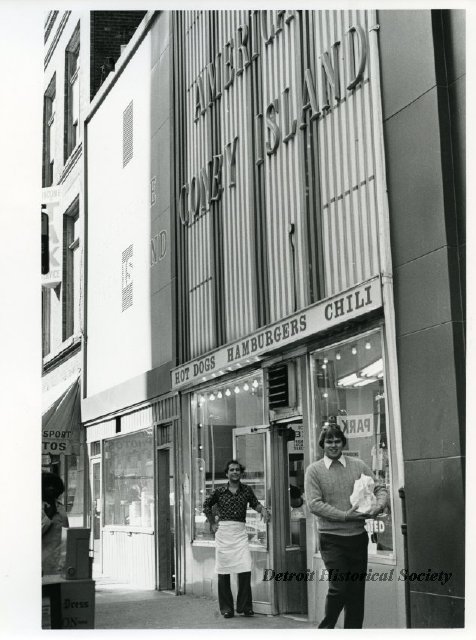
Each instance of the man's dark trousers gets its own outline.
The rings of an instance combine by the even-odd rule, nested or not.
[[[364,613],[366,576],[368,556],[368,534],[365,532],[357,535],[344,536],[322,533],[320,535],[320,550],[326,569],[330,574],[329,587],[325,607],[325,616],[318,628],[334,628],[340,613],[344,607],[344,628],[362,628]],[[352,574],[359,574],[356,580],[346,579],[348,571],[351,579]],[[339,580],[339,576],[345,578]]]
[[[251,572],[238,573],[238,590],[236,612],[241,613],[252,610],[251,574]],[[234,607],[233,598],[230,586],[230,574],[218,574],[218,595],[220,612],[223,614],[226,612],[234,612]]]

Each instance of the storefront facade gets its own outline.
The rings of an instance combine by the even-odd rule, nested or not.
[[[174,356],[174,308],[172,297],[174,275],[168,159],[170,142],[170,93],[161,89],[169,84],[169,15],[148,12],[93,101],[85,123],[86,151],[86,216],[85,323],[87,339],[84,355],[84,384],[82,406],[89,460],[89,516],[95,573],[146,589],[176,589],[180,560],[176,561],[178,504],[175,500],[176,456],[175,439],[179,409],[178,395],[171,392],[170,371]]]
[[[179,366],[172,370],[172,389],[181,393],[184,527],[185,588],[198,595],[216,596],[213,537],[202,511],[204,497],[224,480],[223,467],[227,460],[236,456],[247,468],[245,479],[272,513],[271,523],[265,528],[252,510],[246,524],[253,555],[252,586],[256,612],[307,614],[313,622],[321,617],[326,589],[315,524],[301,503],[305,468],[321,455],[316,440],[323,423],[337,420],[348,436],[347,454],[360,456],[388,487],[390,505],[379,520],[367,524],[370,543],[369,571],[384,578],[368,582],[367,627],[405,627],[405,592],[396,577],[404,565],[399,489],[403,484],[400,418],[381,108],[377,17],[375,11],[309,12],[286,11],[182,12],[176,16],[174,38],[177,141],[180,152],[176,161],[177,237],[180,256],[178,340]],[[298,570],[315,579],[284,581],[271,579],[274,574]]]

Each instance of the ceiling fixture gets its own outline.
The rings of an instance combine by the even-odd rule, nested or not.
[[[353,387],[358,388],[377,381],[378,379],[383,377],[383,359],[379,357],[379,359],[360,370],[347,375],[337,380],[337,385],[340,387]]]

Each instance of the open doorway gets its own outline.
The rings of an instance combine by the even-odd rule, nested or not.
[[[170,445],[157,449],[157,569],[157,590],[174,590],[176,585],[175,566],[175,514],[174,473],[172,449]]]

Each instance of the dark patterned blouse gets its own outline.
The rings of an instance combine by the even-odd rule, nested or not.
[[[246,514],[247,504],[254,509],[260,504],[253,491],[249,486],[240,482],[237,490],[235,494],[230,491],[227,484],[216,489],[204,502],[203,511],[210,522],[214,522],[212,507],[216,504],[218,508],[219,518],[222,521],[233,521],[246,522]]]

